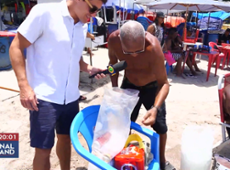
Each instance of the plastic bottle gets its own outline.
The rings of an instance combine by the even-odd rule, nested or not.
[[[112,159],[110,155],[105,153],[104,154],[101,148],[107,143],[111,136],[112,135],[108,132],[105,133],[101,136],[96,139],[93,143],[92,148],[92,154],[96,156],[100,159],[107,163],[110,163],[111,159]],[[89,170],[100,170],[100,168],[99,168],[94,165],[90,163],[89,162],[88,169]]]

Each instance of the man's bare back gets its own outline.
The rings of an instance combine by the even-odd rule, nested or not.
[[[132,83],[137,86],[143,86],[149,83],[157,80],[159,84],[164,84],[166,80],[167,82],[167,77],[164,65],[164,56],[162,50],[158,41],[155,37],[148,33],[146,33],[145,40],[145,51],[135,56],[124,54],[119,36],[120,31],[118,30],[111,34],[108,41],[110,64],[115,64],[119,59],[120,61],[124,60],[126,61],[128,66],[125,70],[125,77]]]

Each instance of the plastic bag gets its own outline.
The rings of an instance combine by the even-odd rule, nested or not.
[[[113,89],[105,89],[104,97],[103,98],[99,112],[94,132],[94,137],[92,147],[92,153],[101,159],[108,163],[111,160],[122,150],[129,135],[131,122],[130,118],[131,114],[139,99],[138,95],[139,91],[131,89],[111,88]],[[89,164],[88,170],[96,169],[97,168],[91,165],[93,164]]]
[[[211,163],[212,159],[212,152],[214,137],[213,138],[213,133],[210,127],[198,126],[190,126],[185,129],[185,130],[182,137],[181,152],[181,170],[210,170]]]

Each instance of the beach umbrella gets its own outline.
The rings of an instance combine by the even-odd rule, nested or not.
[[[199,11],[218,11],[216,10],[230,11],[230,4],[218,1],[210,0],[170,0],[149,1],[146,0],[142,1],[140,1],[140,0],[136,2],[139,3],[143,3],[141,4],[145,5],[149,6],[150,9],[163,9],[174,10]]]

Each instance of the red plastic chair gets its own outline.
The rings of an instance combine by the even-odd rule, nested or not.
[[[199,34],[199,30],[197,28],[196,33],[196,34],[194,38],[188,38],[187,35],[187,30],[185,27],[183,30],[183,40],[184,42],[195,43],[197,42]]]
[[[226,141],[227,140],[226,135],[226,127],[230,128],[230,125],[228,124],[226,124],[225,115],[224,117],[223,102],[223,91],[225,86],[229,84],[230,84],[230,73],[224,75],[220,75],[219,79],[218,80],[218,93],[219,99],[220,115],[220,123],[222,130],[222,142]]]
[[[225,63],[228,67],[228,65],[230,58],[230,51],[228,50],[223,49],[224,52],[226,57],[224,58],[223,63],[223,68],[225,65]],[[230,44],[225,43],[221,43],[222,47],[230,46]],[[227,58],[227,62],[226,64],[225,62]]]
[[[225,54],[220,50],[215,42],[209,42],[209,46],[211,47],[211,51],[215,51],[219,52],[219,54],[216,60],[217,70],[219,68],[222,57],[223,58],[222,67],[223,70],[225,63],[224,65],[226,58],[226,54]]]

